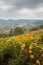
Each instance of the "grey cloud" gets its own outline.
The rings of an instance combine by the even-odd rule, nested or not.
[[[0,17],[3,17],[3,18],[10,18],[11,17],[13,18],[13,17],[18,17],[19,18],[21,15],[18,13],[19,9],[26,8],[33,10],[36,9],[38,7],[40,8],[43,3],[43,0],[0,0]],[[7,9],[4,9],[4,6],[7,6]],[[3,7],[3,8],[2,7]],[[17,12],[16,12],[17,11]],[[28,13],[29,14],[29,13]],[[39,14],[40,14],[40,13]],[[40,16],[40,15],[39,16]]]
[[[19,9],[20,8],[26,7],[27,8],[35,8],[41,4],[43,4],[43,0],[4,0],[4,5],[5,4],[9,6],[15,6]],[[2,1],[3,1],[3,0],[2,0]]]

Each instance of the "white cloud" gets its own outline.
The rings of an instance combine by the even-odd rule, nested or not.
[[[28,9],[26,8],[18,10],[17,13],[19,17],[20,19],[20,17],[24,19],[43,19],[43,7],[39,7],[41,8],[32,9]]]
[[[22,9],[17,12],[20,14],[27,14],[29,10],[25,8]]]

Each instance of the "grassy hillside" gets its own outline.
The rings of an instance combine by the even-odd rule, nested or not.
[[[29,32],[29,33],[16,36],[9,37],[5,38],[0,38],[0,65],[43,65],[43,29],[40,29],[40,30]]]

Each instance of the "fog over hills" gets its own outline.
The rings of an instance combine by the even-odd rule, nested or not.
[[[27,26],[28,27],[30,25],[36,25],[43,24],[43,20],[37,20],[33,19],[35,20],[27,19],[21,19],[17,20],[9,19],[8,20],[0,19],[0,30],[7,29],[5,30],[16,27],[17,26],[24,27],[22,26]]]
[[[10,19],[6,20],[2,19],[0,19],[0,24],[3,24],[9,26],[7,25],[11,25],[16,24],[16,25],[22,23],[32,24],[32,23],[36,24],[35,23],[41,24],[39,23],[43,23],[43,20],[35,20],[23,19],[16,20]]]
[[[0,24],[9,25],[17,24],[15,25],[22,23],[29,23],[29,24],[34,22],[36,20],[30,20],[22,19],[18,20],[8,19],[9,20],[0,19]]]

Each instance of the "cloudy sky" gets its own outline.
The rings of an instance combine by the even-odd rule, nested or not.
[[[0,19],[43,19],[43,0],[0,0]]]

